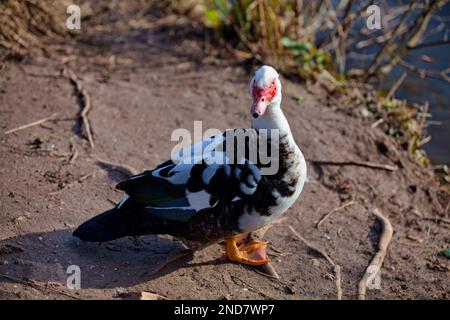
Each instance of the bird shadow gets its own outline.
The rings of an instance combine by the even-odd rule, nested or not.
[[[116,183],[118,183],[122,181],[127,180],[134,175],[131,171],[126,173],[119,170],[113,165],[104,163],[97,161],[97,166],[106,171],[108,178],[112,181]]]
[[[32,280],[46,283],[51,282],[66,284],[68,279],[73,273],[69,267],[74,265],[80,267],[81,288],[101,289],[121,287],[129,287],[170,274],[181,268],[189,268],[209,264],[216,265],[226,262],[220,259],[197,263],[190,263],[193,258],[193,253],[186,254],[186,249],[179,241],[160,236],[148,236],[136,238],[129,237],[105,243],[90,243],[81,241],[71,235],[72,230],[67,229],[44,233],[32,233],[6,239],[0,241],[0,275],[4,276],[2,280],[7,279]],[[174,259],[180,253],[184,254],[178,258]]]

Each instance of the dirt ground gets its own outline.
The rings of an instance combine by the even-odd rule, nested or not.
[[[226,58],[226,52],[219,57],[205,53],[214,51],[199,31],[180,17],[166,16],[118,8],[112,16],[99,7],[97,14],[82,24],[82,32],[69,40],[49,43],[45,54],[22,59],[4,56],[0,69],[0,294],[1,299],[123,299],[145,290],[172,299],[335,299],[336,295],[333,267],[294,236],[288,226],[292,227],[308,241],[324,249],[341,268],[343,299],[356,299],[359,281],[377,250],[381,226],[369,209],[376,205],[390,220],[394,229],[394,235],[381,271],[381,289],[368,290],[367,299],[450,299],[450,260],[437,253],[450,245],[448,194],[437,188],[428,174],[411,160],[406,152],[380,130],[370,128],[371,121],[360,116],[356,108],[332,104],[322,88],[283,80],[283,107],[297,142],[308,160],[309,178],[299,201],[283,215],[288,218],[270,228],[265,237],[269,241],[271,261],[282,278],[277,280],[260,274],[250,267],[230,263],[221,257],[222,246],[215,245],[173,263],[158,271],[159,266],[180,248],[179,242],[160,236],[129,238],[104,244],[84,243],[70,236],[73,229],[83,221],[111,207],[124,196],[113,186],[125,176],[117,171],[104,169],[96,163],[96,158],[129,165],[141,170],[152,167],[167,159],[177,142],[170,141],[172,131],[179,127],[192,131],[194,120],[203,120],[203,129],[245,127],[250,125],[248,83],[252,67]],[[73,69],[91,99],[92,108],[88,115],[96,147],[91,148],[84,136],[79,116],[81,105],[75,86],[63,73],[64,69]],[[345,160],[349,159],[399,166],[394,172],[357,166],[313,165],[312,160]],[[69,290],[66,286],[68,265],[78,265],[81,269],[81,290]],[[50,116],[55,113],[55,118],[42,124],[10,134],[2,132]],[[315,224],[326,213],[355,198],[357,203],[333,213],[316,229]]]

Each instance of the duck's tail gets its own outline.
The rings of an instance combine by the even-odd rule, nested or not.
[[[130,199],[126,199],[114,208],[94,217],[80,225],[72,234],[84,241],[97,242],[102,242],[109,241],[126,236],[136,236],[146,234],[150,234],[157,230],[163,233],[164,230],[158,230],[162,228],[160,221],[156,221],[156,219],[152,219],[150,215],[146,213],[142,205]]]

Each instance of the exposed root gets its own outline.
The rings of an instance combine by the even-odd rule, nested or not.
[[[368,168],[384,170],[389,171],[396,171],[398,168],[395,166],[383,164],[361,161],[356,161],[352,160],[342,161],[320,160],[308,160],[311,162],[320,165],[344,166],[349,166],[349,165],[366,167]]]
[[[320,226],[323,222],[325,220],[333,213],[337,211],[341,210],[349,206],[357,203],[357,201],[353,200],[346,203],[339,207],[333,209],[323,216],[320,219],[316,224],[316,228],[319,228]]]
[[[5,135],[9,134],[25,129],[38,125],[42,124],[50,120],[54,119],[58,113],[55,113],[50,116],[33,122],[23,125],[20,126],[9,130],[4,133]]]
[[[380,238],[378,246],[379,247],[378,251],[375,255],[368,267],[364,275],[360,281],[358,287],[358,296],[360,300],[365,300],[366,296],[366,290],[369,282],[374,279],[377,274],[381,268],[382,265],[387,252],[387,249],[392,238],[393,232],[393,228],[389,220],[383,215],[379,209],[375,208],[371,211],[378,219],[382,223],[383,229]]]
[[[70,69],[64,69],[64,72],[70,80],[75,87],[77,95],[81,98],[83,106],[80,115],[84,129],[85,135],[89,143],[91,148],[94,148],[94,144],[92,132],[91,127],[89,123],[88,116],[87,116],[91,108],[91,101],[89,95],[82,85],[76,74]]]
[[[320,248],[315,245],[311,244],[299,234],[296,231],[292,226],[288,226],[288,227],[296,237],[300,240],[309,248],[318,253],[330,263],[334,268],[335,278],[335,282],[337,294],[337,300],[341,300],[342,298],[341,277],[340,266],[333,261],[330,257],[324,250]]]

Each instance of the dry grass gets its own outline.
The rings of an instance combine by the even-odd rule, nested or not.
[[[366,28],[367,8],[374,2],[370,0],[342,0],[335,4],[330,0],[195,0],[186,1],[176,0],[171,2],[171,6],[177,11],[186,14],[216,30],[221,37],[235,37],[238,41],[239,50],[243,50],[256,59],[273,65],[285,72],[296,73],[308,78],[313,77],[322,69],[329,69],[332,57],[334,66],[331,70],[337,74],[337,78],[342,79],[351,75],[365,81],[375,77],[380,77],[390,72],[395,65],[403,63],[403,59],[410,51],[427,46],[448,43],[446,38],[431,44],[421,42],[431,32],[429,25],[436,12],[446,4],[449,0],[412,0],[406,5],[391,6],[384,1],[376,3],[382,7],[382,29],[373,31]],[[376,54],[366,56],[365,69],[348,70],[346,65],[349,52],[358,52],[369,47],[377,48]],[[449,78],[442,75],[444,80]]]
[[[0,3],[0,46],[10,49],[13,52],[22,54],[42,48],[43,44],[41,40],[45,37],[55,37],[59,34],[63,33],[65,29],[64,24],[66,17],[65,9],[66,9],[65,0],[60,1],[56,0],[2,0]]]

